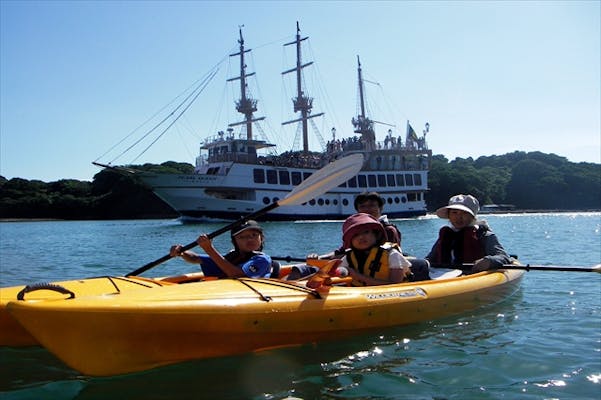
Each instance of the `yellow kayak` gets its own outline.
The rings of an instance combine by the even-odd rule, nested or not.
[[[86,375],[105,376],[135,372],[188,360],[231,355],[277,347],[336,339],[374,329],[417,323],[459,313],[497,302],[511,295],[518,287],[524,271],[500,270],[446,279],[368,287],[331,286],[314,290],[298,283],[269,279],[226,279],[156,287],[151,290],[134,290],[95,296],[77,296],[71,299],[37,301],[26,297],[24,301],[10,301],[7,306],[8,311],[35,339],[69,366]]]

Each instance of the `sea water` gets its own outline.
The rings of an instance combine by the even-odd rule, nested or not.
[[[0,348],[0,399],[282,399],[289,398],[314,399],[601,399],[601,274],[590,272],[558,272],[530,271],[525,274],[520,290],[508,300],[477,311],[411,326],[385,329],[350,339],[222,358],[189,362],[141,373],[105,378],[90,378],[73,371],[42,348]],[[171,244],[189,244],[202,232],[210,232],[222,227],[217,223],[185,225],[176,220],[145,220],[141,221],[61,221],[0,223],[0,287],[103,275],[124,275],[168,253]],[[485,217],[509,253],[532,265],[591,266],[601,263],[601,213],[492,214]],[[307,254],[328,252],[341,244],[341,221],[265,223],[266,252],[275,256],[303,257]],[[428,217],[394,221],[402,232],[404,252],[423,257],[430,249],[444,220]],[[174,258],[144,274],[152,276],[189,272],[196,267]],[[225,252],[231,247],[229,235],[225,234],[214,240],[216,248]]]

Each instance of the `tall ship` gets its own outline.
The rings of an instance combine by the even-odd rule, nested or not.
[[[307,37],[302,37],[297,23],[296,39],[283,45],[296,47],[296,65],[281,74],[296,74],[296,95],[292,101],[297,118],[281,124],[300,124],[299,128],[302,132],[302,150],[268,154],[265,150],[273,150],[275,145],[257,137],[253,129],[256,123],[264,119],[255,115],[258,109],[258,101],[250,96],[247,90],[247,79],[255,73],[247,73],[245,57],[250,50],[246,49],[241,28],[239,32],[239,51],[229,56],[239,58],[239,75],[227,80],[239,83],[240,98],[235,103],[236,110],[243,116],[240,121],[229,124],[226,130],[204,140],[201,144],[194,174],[159,174],[143,172],[138,175],[153,191],[156,195],[180,214],[183,221],[192,221],[206,219],[238,219],[284,197],[297,185],[327,163],[351,154],[362,153],[365,161],[359,174],[337,188],[302,205],[281,207],[262,217],[271,220],[314,220],[343,219],[355,212],[353,204],[355,196],[363,192],[378,192],[385,201],[384,213],[393,218],[422,216],[426,214],[425,194],[428,189],[428,174],[432,153],[428,148],[425,137],[430,128],[427,123],[420,138],[408,122],[406,137],[393,137],[390,128],[383,141],[376,141],[375,122],[366,113],[364,82],[360,60],[357,56],[359,112],[352,120],[353,134],[336,138],[336,130],[332,128],[332,137],[321,152],[309,151],[308,128],[312,118],[320,117],[324,113],[312,113],[314,99],[308,96],[303,84],[302,73],[312,62],[302,63],[302,43]]]

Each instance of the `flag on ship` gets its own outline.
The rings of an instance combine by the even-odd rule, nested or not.
[[[419,140],[418,139],[418,137],[416,133],[410,124],[408,120],[407,123],[407,137],[415,141]]]

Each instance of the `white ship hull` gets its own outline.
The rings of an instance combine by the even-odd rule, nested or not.
[[[155,194],[179,213],[184,219],[236,219],[265,207],[272,202],[285,197],[294,187],[291,177],[311,173],[311,169],[277,167],[270,166],[236,163],[210,164],[224,175],[192,174],[182,175],[145,173],[139,177],[153,190]],[[386,203],[383,211],[391,218],[410,217],[426,215],[426,207],[424,194],[427,190],[427,170],[404,170],[388,171],[361,171],[353,182],[347,182],[346,187],[340,187],[302,205],[281,207],[265,216],[270,220],[344,219],[355,212],[353,202],[358,193],[369,191],[378,191]],[[260,176],[269,174],[276,180],[261,182]],[[257,171],[261,171],[257,179]]]

